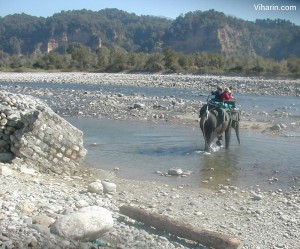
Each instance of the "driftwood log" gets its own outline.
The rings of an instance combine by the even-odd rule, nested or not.
[[[172,218],[156,213],[141,209],[136,207],[128,206],[120,206],[120,213],[140,222],[144,223],[146,225],[151,226],[161,231],[167,232],[173,235],[200,243],[204,246],[211,247],[217,249],[238,249],[242,247],[241,242],[237,239],[233,237],[220,233],[198,228],[192,225],[172,219]]]

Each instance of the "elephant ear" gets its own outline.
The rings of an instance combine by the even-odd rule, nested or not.
[[[235,111],[231,113],[231,117],[233,121],[239,122],[240,120],[240,111]]]
[[[235,111],[237,112],[233,112],[231,115],[232,121],[232,126],[235,130],[236,129],[240,120],[240,111]]]
[[[206,104],[202,106],[200,110],[199,117],[203,117],[201,116],[206,113],[207,108],[207,104]]]

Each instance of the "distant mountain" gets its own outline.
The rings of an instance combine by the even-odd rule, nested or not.
[[[288,21],[279,19],[275,20],[256,20],[255,23],[235,18],[216,11],[211,10],[204,12],[198,11],[194,12],[190,12],[183,16],[178,17],[171,25],[166,37],[165,42],[176,50],[186,52],[205,51],[209,51],[226,54],[250,54],[279,59],[288,57],[292,55],[300,56],[299,44],[300,26],[295,25]]]
[[[300,57],[300,27],[285,20],[258,20],[251,22],[225,15],[224,13],[211,10],[204,12],[200,11],[190,12],[173,20],[165,18],[152,16],[140,16],[116,9],[106,9],[98,11],[83,10],[64,11],[47,18],[35,17],[23,14],[8,15],[0,19],[0,50],[9,54],[28,54],[40,52],[45,53],[53,50],[64,52],[68,44],[76,42],[95,50],[103,45],[109,48],[120,47],[129,52],[145,52],[149,53],[160,52],[165,46],[171,46],[174,50],[189,53],[207,51],[224,54],[246,54],[257,55],[279,59],[286,58],[293,55]]]

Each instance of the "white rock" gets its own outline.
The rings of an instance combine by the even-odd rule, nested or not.
[[[106,209],[101,207],[95,206],[90,206],[81,209],[77,212],[62,217],[58,219],[51,225],[50,230],[53,233],[69,239],[73,239],[83,241],[90,241],[95,240],[101,237],[105,233],[111,230],[113,226],[113,219],[111,213]]]
[[[168,174],[171,175],[175,175],[176,176],[177,175],[178,176],[182,174],[183,173],[182,169],[178,168],[172,168],[168,170]]]
[[[12,175],[13,172],[9,167],[5,166],[0,166],[0,175],[6,176],[11,175]]]
[[[76,202],[75,205],[77,208],[81,208],[86,207],[89,205],[88,202],[87,202],[84,200],[80,200]]]
[[[263,195],[254,193],[252,195],[252,200],[259,201],[263,199]]]
[[[115,193],[116,191],[116,184],[108,181],[102,181],[103,191],[104,193],[108,193],[112,194],[110,193]]]
[[[37,208],[35,204],[30,202],[26,202],[18,205],[18,209],[24,214],[30,214],[34,212]]]
[[[103,193],[103,186],[101,182],[102,181],[96,181],[98,182],[93,182],[88,185],[88,192],[92,193],[96,193],[99,194]]]
[[[55,219],[51,217],[44,215],[40,215],[36,216],[33,216],[32,219],[32,223],[35,224],[43,225],[47,227],[48,227],[55,222]]]
[[[287,127],[287,125],[282,123],[281,125],[280,123],[280,127],[283,129],[286,129]]]
[[[20,169],[21,172],[25,174],[32,175],[36,176],[37,174],[33,168],[27,168],[22,166]]]

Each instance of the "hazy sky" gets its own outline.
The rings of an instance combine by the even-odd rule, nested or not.
[[[63,0],[57,1],[51,0],[0,0],[0,16],[3,17],[10,14],[21,13],[25,13],[34,16],[40,16],[47,17],[62,11],[85,9],[96,11],[106,8],[115,8],[139,15],[150,15],[167,17],[174,19],[180,15],[192,11],[199,10],[204,11],[210,9],[214,9],[239,18],[252,21],[256,19],[263,19],[268,18],[273,19],[277,18],[286,19],[300,26],[300,0]],[[274,8],[280,8],[277,10]]]

